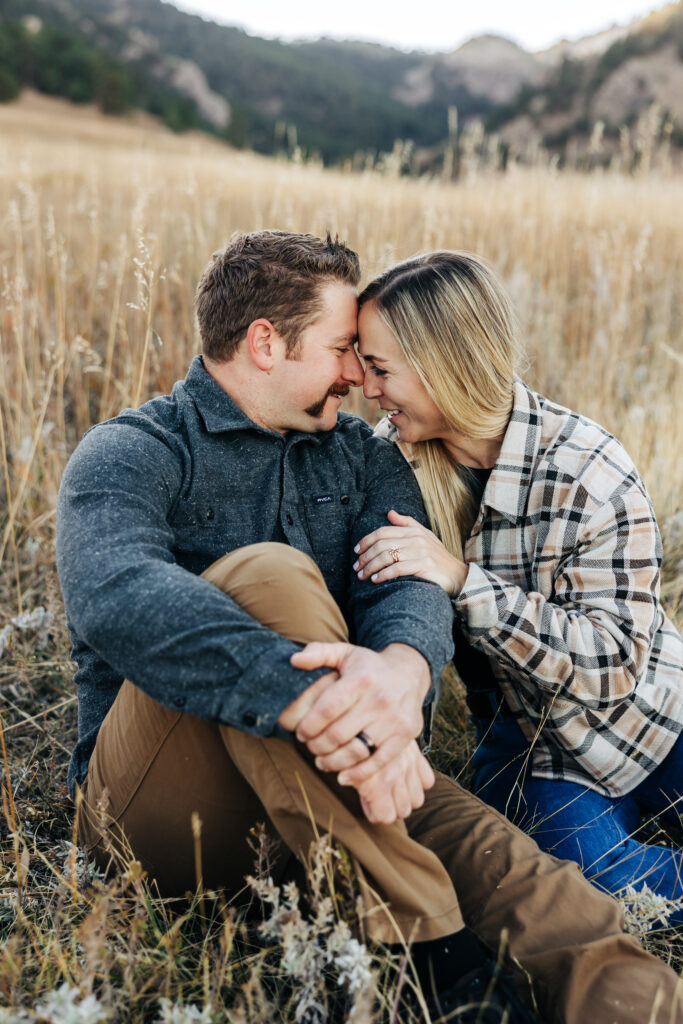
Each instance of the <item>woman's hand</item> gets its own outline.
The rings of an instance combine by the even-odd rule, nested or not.
[[[449,552],[434,534],[411,517],[401,515],[392,510],[387,514],[391,526],[381,528],[362,538],[355,550],[358,556],[354,567],[359,579],[369,579],[376,583],[402,576],[413,576],[436,583],[448,593],[454,596],[460,592],[467,576],[468,566]],[[398,551],[398,561],[393,554]]]

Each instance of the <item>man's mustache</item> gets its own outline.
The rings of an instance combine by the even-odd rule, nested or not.
[[[309,407],[304,411],[309,415],[313,417],[319,417],[322,413],[327,399],[332,396],[344,397],[349,394],[350,389],[350,385],[346,384],[340,384],[338,385],[333,385],[323,397],[320,401]]]

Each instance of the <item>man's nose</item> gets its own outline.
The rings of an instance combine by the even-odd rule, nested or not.
[[[363,367],[356,352],[352,348],[345,358],[342,374],[344,380],[354,386],[360,386],[363,382],[364,376]]]

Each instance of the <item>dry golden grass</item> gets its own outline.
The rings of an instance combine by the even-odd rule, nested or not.
[[[0,632],[19,613],[43,605],[53,617],[43,648],[34,632],[12,627],[13,640],[0,661],[1,715],[8,750],[4,786],[5,838],[0,850],[2,935],[15,932],[0,959],[0,998],[17,1007],[66,981],[109,994],[116,1009],[125,990],[131,1020],[151,1019],[152,993],[228,1000],[229,987],[244,983],[242,1020],[265,1020],[264,976],[235,966],[248,962],[239,928],[219,905],[208,932],[167,912],[138,888],[127,900],[114,889],[79,895],[71,874],[59,868],[58,844],[72,835],[64,779],[76,722],[65,632],[54,569],[53,513],[59,480],[68,455],[90,424],[170,388],[199,347],[193,312],[193,286],[210,253],[236,231],[266,227],[338,233],[360,252],[366,279],[403,256],[438,247],[470,249],[486,257],[505,280],[519,313],[530,362],[525,378],[534,388],[599,420],[625,442],[649,486],[665,536],[663,589],[669,611],[682,626],[683,526],[681,507],[683,412],[683,180],[675,176],[561,175],[543,164],[502,174],[482,170],[456,184],[398,178],[389,172],[354,175],[271,161],[231,150],[203,137],[174,137],[149,120],[111,121],[30,95],[18,105],[0,108],[0,560]],[[454,765],[465,753],[464,717],[458,726],[442,720],[439,764]],[[354,394],[351,407],[372,418],[375,411]],[[219,964],[232,963],[229,983],[216,974]],[[125,941],[108,940],[116,918]],[[109,918],[97,909],[108,899]]]

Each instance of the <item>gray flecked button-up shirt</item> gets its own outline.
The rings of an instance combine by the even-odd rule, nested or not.
[[[70,787],[84,778],[101,723],[126,677],[160,703],[258,735],[287,735],[276,723],[281,711],[327,669],[304,672],[289,665],[296,645],[255,621],[224,593],[198,575],[229,550],[270,539],[287,543],[313,557],[349,625],[352,641],[378,651],[396,641],[417,648],[429,662],[435,684],[452,652],[450,599],[439,586],[410,577],[377,585],[358,581],[352,569],[353,547],[362,536],[384,524],[390,507],[425,522],[423,505],[411,471],[399,451],[358,418],[341,412],[336,429],[319,433],[291,432],[284,436],[253,423],[203,367],[201,356],[194,359],[185,380],[176,384],[171,393],[90,429],[72,456],[63,476],[57,508],[57,564],[72,636],[79,702],[79,739],[68,770]]]

